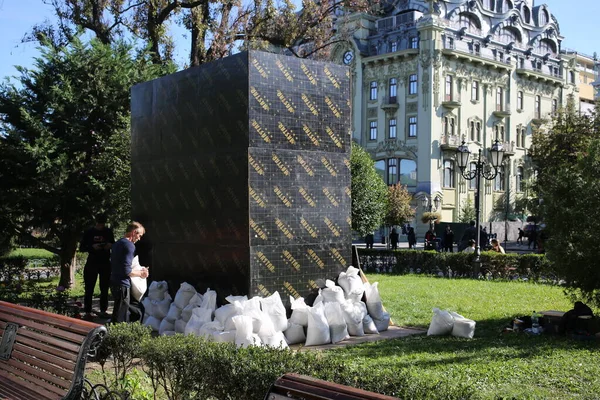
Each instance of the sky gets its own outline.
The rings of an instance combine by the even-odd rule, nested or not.
[[[51,8],[43,3],[43,0],[0,0],[0,78],[17,75],[14,65],[30,67],[34,58],[39,54],[34,43],[21,43],[22,38],[36,23],[40,23],[47,19],[53,19]],[[562,48],[574,49],[583,54],[592,55],[596,52],[600,53],[600,39],[593,33],[598,31],[598,22],[597,18],[600,13],[600,0],[534,0],[535,5],[546,4],[559,23],[560,27],[560,32],[563,37]],[[176,61],[182,66],[186,60],[186,52],[179,52]],[[174,40],[183,40],[179,33]]]

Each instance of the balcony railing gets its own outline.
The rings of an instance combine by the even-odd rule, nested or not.
[[[500,103],[501,104],[496,104],[495,111],[494,109],[493,113],[496,117],[503,118],[511,115],[511,107],[509,103],[504,104]]]
[[[397,96],[387,96],[385,97],[384,97],[381,104],[381,108],[384,109],[396,109],[399,107],[398,100]]]
[[[456,149],[460,146],[462,142],[462,138],[458,135],[443,134],[440,139],[440,147],[443,149]]]
[[[517,70],[525,70],[535,72],[541,74],[548,75],[558,79],[563,79],[563,77],[559,69],[558,73],[552,69],[548,67],[535,67],[527,63],[523,63],[525,64],[520,64],[517,68]]]

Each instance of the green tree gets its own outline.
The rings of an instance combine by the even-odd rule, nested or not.
[[[386,211],[385,222],[388,226],[400,225],[410,221],[415,217],[415,209],[410,205],[412,198],[412,194],[408,192],[407,188],[399,183],[397,183],[388,187],[387,205]]]
[[[600,119],[598,111],[592,115],[582,115],[572,110],[554,117],[548,133],[539,132],[534,135],[532,153],[538,172],[535,189],[541,199],[540,216],[547,226],[543,232],[548,238],[544,244],[548,258],[552,261],[559,276],[566,280],[568,293],[575,299],[580,299],[600,306],[600,270],[597,266],[597,261],[600,257],[597,234],[598,218],[600,207]]]
[[[362,236],[372,232],[381,225],[385,215],[387,204],[388,190],[385,183],[377,172],[374,166],[374,162],[368,153],[357,144],[352,142],[351,165],[351,191],[352,199],[351,206],[352,228]]]
[[[82,230],[89,225],[96,213],[107,212],[112,221],[123,220],[130,216],[130,89],[132,85],[154,78],[164,72],[152,64],[148,56],[133,57],[131,46],[121,43],[106,45],[95,39],[85,45],[76,37],[71,45],[59,48],[45,43],[32,69],[19,67],[20,74],[17,83],[7,82],[0,86],[0,209],[8,223],[0,228],[9,236],[29,237],[42,247],[60,256],[61,270],[60,284],[69,288],[74,280],[75,254]]]
[[[468,198],[463,202],[459,215],[458,222],[465,223],[476,220],[476,212],[473,201],[470,197],[466,197]]]

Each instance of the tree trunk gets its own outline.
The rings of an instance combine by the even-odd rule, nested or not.
[[[76,260],[76,253],[79,235],[71,233],[71,234],[66,233],[61,242],[60,259],[60,277],[59,286],[62,286],[67,289],[72,287],[75,282]]]

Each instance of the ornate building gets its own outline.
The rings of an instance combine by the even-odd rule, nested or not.
[[[335,48],[332,54],[335,59],[353,67],[353,117],[354,139],[370,153],[380,174],[387,184],[403,183],[413,192],[418,220],[423,210],[421,199],[426,196],[432,205],[437,198],[443,222],[457,221],[461,210],[468,198],[474,199],[475,182],[462,179],[456,161],[456,150],[464,139],[474,154],[481,148],[485,154],[496,140],[502,143],[506,153],[504,164],[495,180],[482,182],[481,221],[500,219],[524,190],[523,182],[533,173],[527,155],[532,135],[551,115],[569,102],[579,103],[579,76],[577,64],[561,53],[561,35],[558,21],[546,5],[534,5],[532,0],[398,0],[385,3],[383,16],[356,14],[345,17],[342,22],[353,32],[353,40]],[[417,232],[422,235],[427,225],[417,223]]]

